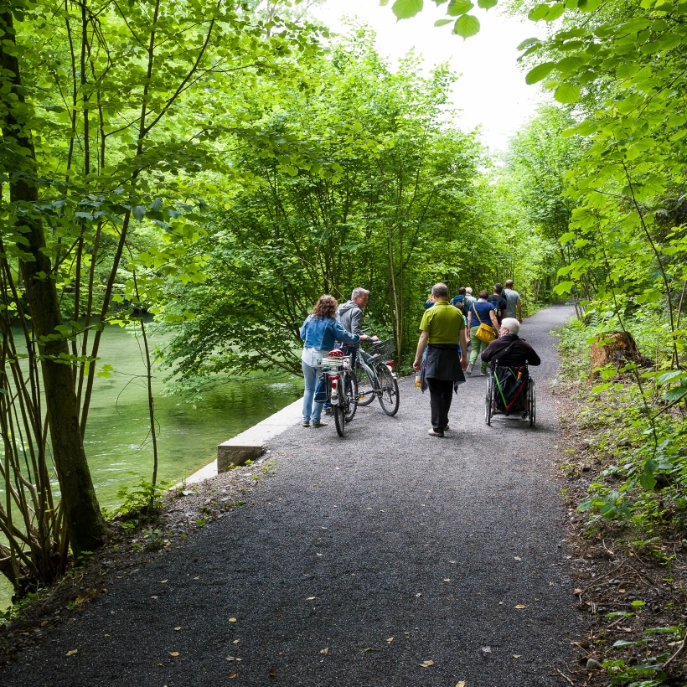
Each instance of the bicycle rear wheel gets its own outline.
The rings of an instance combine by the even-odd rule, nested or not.
[[[336,429],[339,436],[342,437],[344,436],[345,426],[345,411],[343,405],[336,405],[332,406]]]
[[[352,372],[347,375],[344,385],[345,385],[345,393],[347,402],[346,406],[345,419],[346,422],[350,422],[354,417],[357,409],[358,401],[358,387],[355,375]]]
[[[377,375],[380,383],[379,396],[379,401],[383,411],[390,416],[394,416],[397,412],[399,408],[399,390],[397,382],[388,367],[384,364],[380,364],[376,368]]]
[[[366,369],[361,366],[356,366],[356,380],[358,392],[358,406],[367,406],[371,404],[375,397],[375,386],[374,381]]]

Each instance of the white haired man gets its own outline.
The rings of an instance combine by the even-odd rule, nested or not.
[[[368,303],[370,291],[358,286],[353,291],[350,300],[339,306],[336,314],[336,318],[341,325],[352,335],[356,334],[360,336],[360,340],[378,340],[378,337],[365,335],[362,330],[363,312]]]
[[[422,370],[422,389],[429,387],[432,427],[427,434],[434,437],[443,437],[448,427],[448,415],[452,401],[452,395],[458,384],[465,382],[463,371],[467,368],[467,344],[463,314],[448,302],[448,288],[444,283],[438,283],[431,289],[436,304],[425,311],[420,326],[421,333],[413,366],[415,370]],[[427,348],[427,357],[423,360],[424,348]],[[459,358],[458,349],[459,344],[461,353]]]
[[[355,287],[352,292],[351,299],[338,307],[336,314],[336,318],[343,328],[348,331],[351,335],[358,335],[361,341],[379,341],[378,336],[371,336],[363,333],[362,324],[364,314],[363,312],[369,300],[369,291],[361,287]],[[351,355],[351,366],[355,368],[359,344],[353,345],[344,345],[343,349],[346,355]]]
[[[529,365],[538,366],[541,362],[540,358],[531,345],[519,337],[520,325],[517,319],[508,317],[503,319],[500,330],[500,337],[491,342],[481,355],[482,361],[493,365],[493,361],[498,360],[500,365],[515,367],[522,366],[527,362]]]

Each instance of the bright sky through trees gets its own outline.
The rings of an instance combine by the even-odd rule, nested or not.
[[[447,60],[453,69],[462,75],[454,90],[454,102],[463,112],[463,123],[468,129],[482,124],[482,140],[492,148],[505,149],[510,136],[516,132],[532,115],[540,98],[539,88],[525,85],[524,74],[517,65],[518,52],[515,47],[523,40],[538,34],[534,23],[499,14],[496,8],[487,12],[478,11],[482,29],[478,35],[466,41],[450,33],[450,27],[434,28],[434,21],[444,17],[445,8],[430,7],[412,20],[397,22],[389,6],[380,7],[377,0],[330,0],[315,10],[314,14],[335,31],[341,31],[343,15],[356,15],[377,30],[379,52],[395,61],[413,47],[424,56],[428,66]]]

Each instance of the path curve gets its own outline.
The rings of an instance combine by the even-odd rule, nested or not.
[[[524,422],[497,417],[489,429],[483,419],[485,377],[469,379],[459,390],[450,415],[451,429],[444,440],[429,437],[429,398],[415,389],[413,378],[401,381],[401,408],[396,418],[385,417],[377,405],[361,409],[343,441],[336,436],[333,424],[323,430],[293,428],[273,442],[268,459],[276,461],[276,473],[250,494],[250,504],[215,522],[118,585],[87,611],[0,673],[0,681],[9,687],[122,685],[172,687],[228,684],[259,686],[278,683],[289,687],[454,686],[461,680],[469,687],[529,687],[565,685],[555,669],[571,656],[568,634],[575,634],[576,622],[564,545],[563,510],[552,468],[558,437],[551,386],[558,366],[551,330],[561,325],[572,310],[558,305],[542,311],[523,324],[523,334],[545,361],[534,373],[538,383],[538,428],[532,432]]]

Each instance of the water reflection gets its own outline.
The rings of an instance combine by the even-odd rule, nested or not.
[[[163,395],[165,371],[157,370],[154,385],[156,418],[158,423],[159,479],[178,481],[215,459],[217,445],[243,431],[297,399],[302,392],[302,380],[286,374],[263,373],[246,376],[216,378],[211,386],[199,396],[186,398],[175,395]],[[111,507],[118,505],[117,493],[122,487],[134,485],[141,475],[150,480],[152,472],[152,447],[150,443],[145,370],[138,341],[127,331],[118,327],[110,327],[104,332],[100,354],[100,364],[110,364],[115,370],[108,379],[96,378],[85,442],[85,446],[98,498],[102,506]],[[0,609],[8,602],[10,589],[4,577],[0,576]]]

